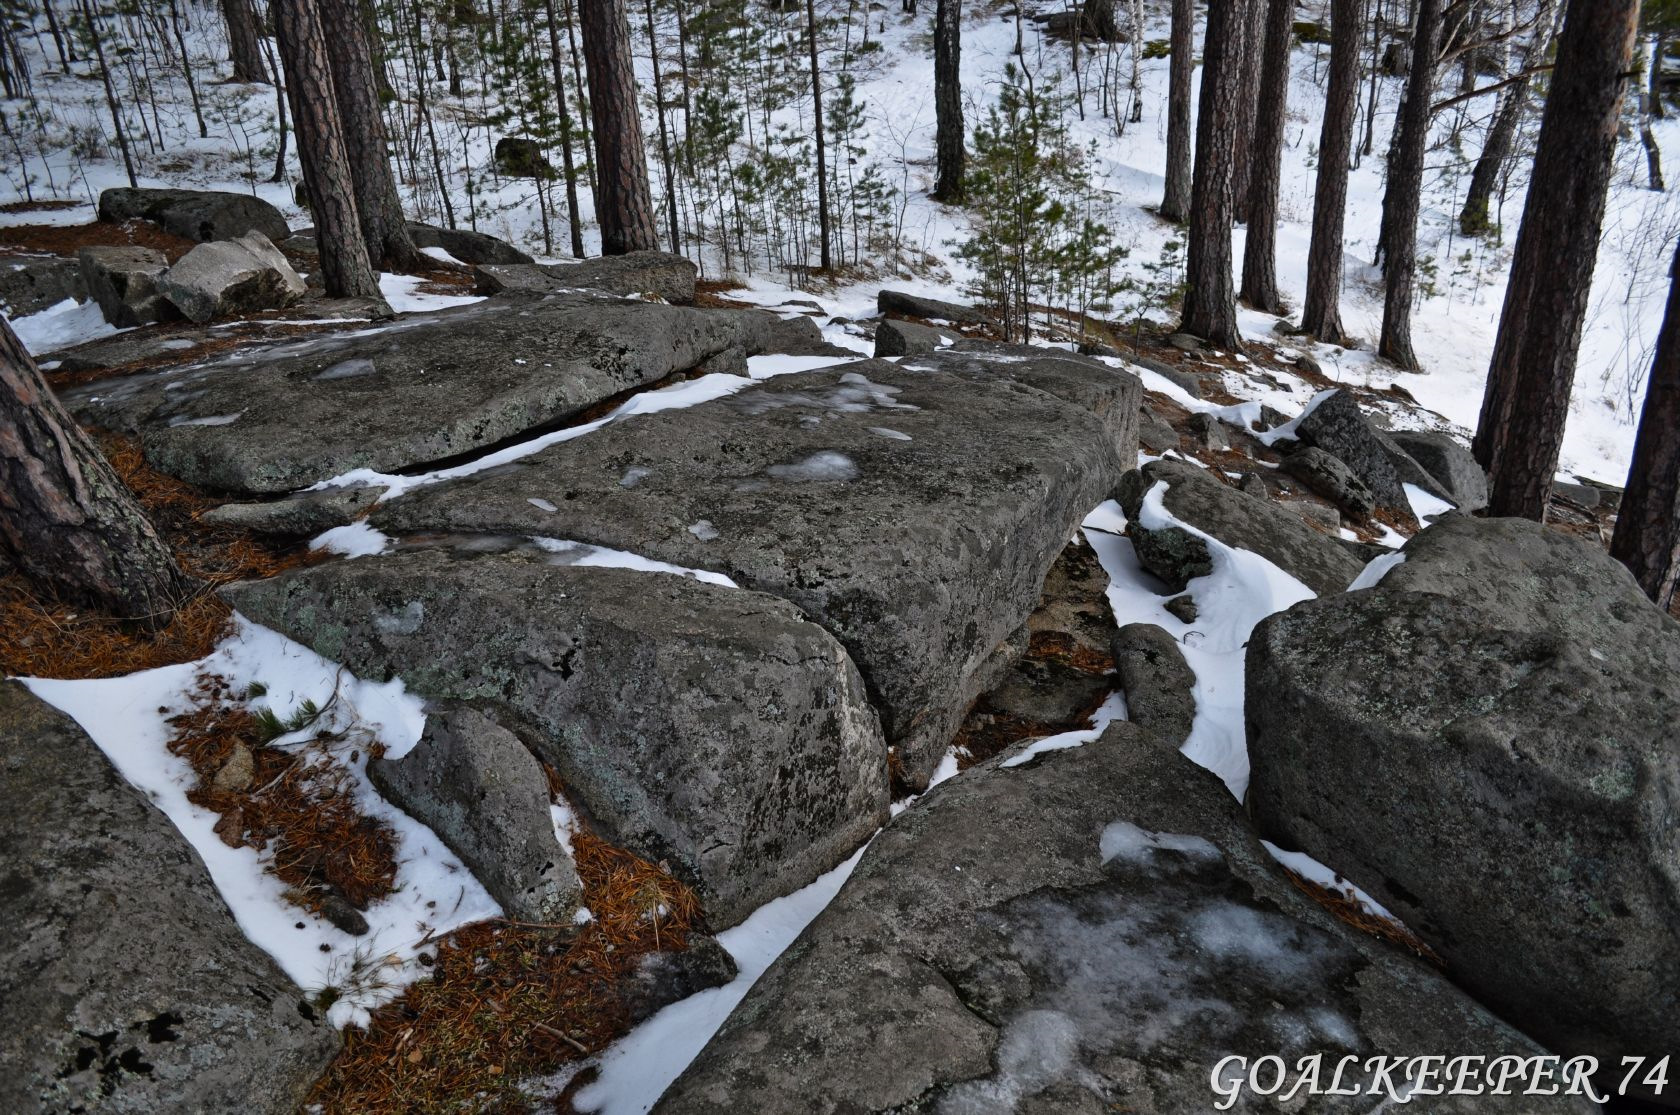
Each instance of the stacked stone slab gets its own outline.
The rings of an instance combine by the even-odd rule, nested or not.
[[[1082,357],[993,360],[986,353],[943,353],[900,366],[874,360],[773,380],[737,395],[686,410],[649,415],[560,444],[498,470],[382,503],[370,521],[392,534],[437,533],[546,535],[627,550],[676,565],[721,571],[744,587],[791,601],[841,640],[868,681],[898,765],[911,783],[925,782],[942,757],[965,710],[993,675],[994,657],[1032,610],[1049,567],[1085,514],[1104,499],[1134,458],[1139,385],[1135,377]]]

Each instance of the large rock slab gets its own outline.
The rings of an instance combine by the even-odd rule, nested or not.
[[[281,308],[299,300],[308,288],[279,250],[263,234],[252,232],[231,240],[203,243],[192,249],[163,275],[158,285],[163,293],[187,319],[201,324],[229,314]]]
[[[160,288],[160,282],[169,265],[163,253],[157,249],[141,246],[95,246],[79,249],[78,258],[85,286],[110,324],[123,328],[145,325],[179,316]]]
[[[457,228],[453,229],[410,221],[406,225],[416,246],[422,248],[440,248],[456,259],[469,265],[484,264],[528,264],[534,262],[531,256],[503,240],[474,230]]]
[[[150,220],[176,235],[199,242],[233,239],[255,231],[277,244],[289,237],[289,228],[279,210],[267,201],[249,194],[229,192],[124,187],[103,190],[98,201],[98,216],[101,221],[119,223],[135,218]]]
[[[479,291],[485,294],[529,294],[542,295],[584,289],[599,290],[623,296],[653,296],[673,305],[690,305],[695,301],[697,266],[686,258],[666,252],[648,251],[599,258],[568,264],[486,264],[473,269]]]
[[[85,301],[90,296],[78,260],[63,257],[0,257],[0,311],[13,319],[33,314],[49,308],[67,299]]]
[[[988,312],[972,306],[926,297],[908,292],[881,289],[877,294],[877,311],[884,316],[912,317],[932,321],[946,321],[956,324],[994,325],[996,321]]]
[[[720,356],[751,351],[771,315],[751,311],[699,310],[601,298],[578,298],[484,302],[357,332],[250,350],[196,367],[87,385],[65,394],[83,422],[138,435],[150,464],[205,488],[269,494],[300,488],[362,467],[389,473],[482,450],[525,433],[554,427],[592,405]]]
[[[875,332],[873,355],[879,357],[915,355],[932,353],[955,338],[952,333],[943,333],[937,329],[908,322],[888,319],[879,323]]]
[[[1120,721],[1095,742],[1010,767],[994,760],[943,784],[877,836],[841,892],[767,972],[654,1110],[661,1115],[752,1112],[846,1113],[1031,1111],[1036,1115],[1120,1111],[1179,1113],[1213,1109],[1210,1077],[1223,1058],[1323,1054],[1327,1066],[1344,1056],[1406,1055],[1424,1049],[1531,1055],[1538,1050],[1418,961],[1333,919],[1277,871],[1220,781],[1156,738]],[[1575,1111],[1592,1108],[1565,1097],[1439,1095],[1427,1101],[1430,1113]],[[1357,1101],[1302,1093],[1288,1111],[1376,1110],[1382,1091]],[[1274,1101],[1247,1092],[1233,1109],[1277,1111]],[[1352,1068],[1347,1078],[1368,1086],[1369,1074]]]
[[[7,1111],[156,1113],[236,1111],[291,1114],[339,1046],[338,1034],[303,1002],[303,994],[239,929],[197,855],[165,816],[120,777],[80,727],[13,681],[0,681],[0,901],[6,932],[0,942],[0,1002],[5,1003],[5,1025],[0,1030],[0,1102]]]
[[[1180,592],[1191,579],[1212,572],[1212,560],[1205,540],[1179,527],[1146,528],[1139,520],[1143,497],[1159,482],[1167,485],[1162,504],[1175,518],[1235,548],[1254,551],[1320,595],[1339,593],[1362,571],[1363,563],[1340,546],[1337,539],[1313,529],[1283,506],[1221,482],[1206,470],[1185,462],[1166,459],[1151,462],[1123,479],[1115,496],[1131,521],[1129,531],[1142,566]]]
[[[546,776],[538,760],[513,733],[473,707],[431,709],[419,743],[399,758],[377,758],[367,765],[372,782],[388,799],[432,829],[460,857],[511,918],[552,924],[570,920],[578,906],[582,888],[571,859],[559,842],[550,809]]]
[[[1138,380],[1092,360],[997,361],[974,354],[942,354],[905,366],[869,361],[774,379],[734,396],[678,412],[648,415],[545,450],[497,471],[422,490],[380,506],[371,521],[389,532],[463,531],[555,536],[627,550],[687,567],[717,570],[750,588],[790,600],[844,643],[870,684],[888,736],[911,780],[925,781],[948,746],[987,661],[1032,612],[1048,569],[1077,525],[1134,460]]]
[[[1398,447],[1425,468],[1441,489],[1441,494],[1464,512],[1469,513],[1486,507],[1488,502],[1488,483],[1486,474],[1468,449],[1455,438],[1444,432],[1428,430],[1395,431],[1388,435]]]
[[[884,821],[888,806],[887,753],[863,683],[841,645],[783,600],[670,574],[565,565],[576,553],[485,552],[485,539],[457,551],[423,550],[335,563],[225,590],[236,608],[367,677],[401,676],[409,689],[430,699],[482,703],[558,771],[571,800],[608,840],[670,867],[699,891],[713,925],[732,925],[766,900],[801,887],[843,859]],[[547,814],[546,791],[532,805]]]
[[[1300,419],[1295,432],[1300,440],[1341,460],[1365,485],[1375,497],[1378,505],[1410,516],[1412,512],[1403,484],[1412,484],[1441,497],[1445,495],[1432,475],[1395,443],[1388,435],[1371,424],[1347,390],[1336,390],[1322,400]]]
[[[1299,605],[1258,625],[1248,647],[1246,684],[1252,808],[1264,832],[1333,865],[1396,912],[1447,961],[1456,980],[1560,1052],[1597,1055],[1605,1065],[1680,1047],[1680,734],[1680,626],[1650,605],[1627,572],[1600,549],[1531,522],[1452,515],[1417,536],[1376,588]]]

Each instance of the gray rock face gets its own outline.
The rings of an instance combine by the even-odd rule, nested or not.
[[[87,300],[89,295],[79,262],[68,258],[47,256],[0,259],[0,309],[13,319],[40,312],[67,299]]]
[[[1304,446],[1283,458],[1281,469],[1297,479],[1307,488],[1336,504],[1356,519],[1365,519],[1375,510],[1376,497],[1360,478],[1338,458],[1313,446]]]
[[[878,324],[874,340],[874,355],[878,357],[926,354],[936,351],[952,334],[914,323],[887,319]]]
[[[914,781],[932,773],[973,698],[978,670],[1031,612],[1051,564],[1079,521],[1107,494],[1134,457],[1138,382],[1125,373],[1079,358],[1001,362],[976,354],[945,352],[901,365],[869,361],[772,380],[737,395],[678,412],[648,415],[551,448],[501,470],[422,490],[381,505],[371,521],[398,534],[439,530],[555,536],[627,550],[684,566],[721,571],[746,587],[788,599],[841,640],[869,681],[888,736]]]
[[[554,924],[569,920],[577,907],[582,890],[573,863],[558,840],[550,811],[546,778],[539,762],[517,737],[477,710],[463,707],[430,711],[421,740],[400,759],[376,759],[367,766],[371,780],[388,799],[432,829],[460,857],[512,919]]]
[[[1449,434],[1436,431],[1394,431],[1389,436],[1400,448],[1425,469],[1439,486],[1444,497],[1454,503],[1462,511],[1468,513],[1487,507],[1488,489],[1486,474],[1468,450]]]
[[[862,681],[840,644],[782,600],[674,575],[567,566],[577,553],[484,553],[481,539],[461,552],[417,551],[330,564],[228,588],[227,597],[245,614],[314,648],[365,677],[401,676],[410,690],[435,700],[475,702],[512,729],[561,774],[568,796],[606,839],[671,868],[700,892],[714,925],[731,925],[768,899],[795,890],[842,860],[885,819],[888,806],[886,751]],[[546,787],[507,782],[538,792],[530,808],[548,814]]]
[[[132,327],[148,324],[178,316],[159,288],[159,282],[169,266],[163,252],[153,248],[133,246],[94,246],[80,249],[78,258],[85,286],[94,300],[98,302],[107,321],[119,327]]]
[[[532,257],[507,242],[486,234],[468,229],[452,229],[409,221],[407,225],[410,235],[418,248],[441,248],[456,259],[469,265],[486,264],[528,264],[533,262]]]
[[[1188,432],[1196,444],[1206,449],[1218,451],[1230,449],[1230,443],[1218,419],[1207,413],[1196,413],[1191,415],[1185,424]]]
[[[927,320],[946,321],[956,324],[996,324],[991,315],[975,307],[921,296],[905,292],[884,289],[878,292],[877,305],[879,314],[919,318]]]
[[[1411,506],[1402,487],[1402,483],[1411,483],[1438,493],[1438,486],[1432,477],[1389,438],[1370,423],[1347,391],[1337,390],[1302,419],[1296,430],[1300,440],[1339,459],[1361,480],[1374,496],[1378,505],[1411,514]]]
[[[277,244],[290,236],[284,217],[273,205],[255,196],[234,192],[139,188],[113,188],[102,191],[98,204],[98,216],[101,221],[118,223],[135,218],[146,219],[181,237],[200,242],[234,239],[254,230]]]
[[[195,368],[84,386],[65,395],[83,420],[137,435],[155,468],[216,490],[267,493],[297,489],[360,467],[391,472],[480,450],[529,431],[551,427],[606,398],[696,366],[724,353],[749,351],[766,315],[741,311],[701,310],[587,297],[489,302],[404,320],[390,327],[247,351]]]
[[[348,488],[306,492],[275,501],[223,504],[203,514],[202,521],[251,531],[259,534],[298,537],[310,536],[353,522],[374,503],[382,490],[377,488]]]
[[[1386,903],[1443,956],[1458,982],[1560,1052],[1597,1055],[1602,1062],[1680,1044],[1680,852],[1674,805],[1680,798],[1680,626],[1650,605],[1625,570],[1599,549],[1528,521],[1451,515],[1417,536],[1377,588],[1296,606],[1259,624],[1248,646],[1247,707],[1253,775],[1248,799],[1262,830],[1329,863]]]
[[[0,1101],[7,1111],[153,1113],[240,1111],[290,1115],[339,1047],[338,1034],[322,1019],[313,1019],[301,993],[239,929],[198,857],[166,817],[121,778],[78,725],[10,681],[0,681],[0,845],[6,849],[0,884],[0,914],[7,928],[0,949],[0,1001],[5,1003],[6,1024],[0,1036]]]
[[[253,232],[232,240],[203,243],[189,252],[162,276],[158,288],[186,318],[200,324],[229,314],[280,308],[301,299],[307,287],[275,245],[260,233]]]
[[[631,1024],[638,1024],[665,1007],[702,991],[728,983],[739,973],[734,960],[715,938],[696,933],[690,935],[685,950],[652,953],[644,956],[636,971],[630,974],[615,988]]]
[[[1188,580],[1211,571],[1212,562],[1205,542],[1178,527],[1146,529],[1138,520],[1144,495],[1159,481],[1168,483],[1163,505],[1176,518],[1230,545],[1259,553],[1320,595],[1339,593],[1360,573],[1363,563],[1340,547],[1335,539],[1314,530],[1283,507],[1224,484],[1204,470],[1180,461],[1154,461],[1124,478],[1115,496],[1132,521],[1130,532],[1140,561],[1147,570],[1181,591]]]
[[[1181,743],[1188,738],[1195,716],[1194,684],[1195,676],[1186,661],[1176,639],[1161,627],[1152,624],[1134,623],[1120,628],[1113,637],[1113,649],[1125,698],[1128,720],[1168,742]]]
[[[184,354],[203,342],[203,338],[161,336],[157,332],[148,331],[140,334],[125,333],[88,342],[37,357],[42,364],[54,363],[57,370],[69,372],[105,370],[142,361],[179,361],[185,359]]]
[[[1041,1115],[1130,1111],[1160,1114],[1211,1110],[1210,1073],[1223,1056],[1281,1055],[1290,1065],[1302,1054],[1394,1056],[1420,1048],[1532,1054],[1536,1049],[1419,962],[1335,921],[1276,870],[1222,785],[1169,746],[1121,721],[1094,744],[1043,754],[1021,767],[984,764],[941,786],[877,837],[839,895],[774,964],[654,1110],[660,1115],[754,1112],[838,1113],[1028,1111]],[[1441,1096],[1429,1101],[1432,1114],[1590,1110],[1566,1097]],[[1289,1108],[1309,1113],[1374,1109],[1380,1098],[1303,1097]],[[1234,1110],[1278,1110],[1273,1101],[1249,1092]]]
[[[625,296],[652,295],[672,305],[690,305],[695,301],[697,266],[683,257],[664,252],[646,251],[594,259],[572,264],[487,264],[474,268],[479,293],[542,295],[585,289]]]
[[[1180,436],[1176,430],[1153,412],[1146,404],[1140,408],[1139,423],[1139,445],[1157,455],[1169,449],[1177,449],[1180,443]]]

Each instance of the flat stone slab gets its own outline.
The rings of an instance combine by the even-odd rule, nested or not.
[[[73,258],[50,256],[0,256],[0,309],[13,319],[37,313],[70,298],[86,302],[89,294],[79,261]]]
[[[670,304],[691,305],[696,297],[697,265],[683,257],[665,252],[647,251],[604,257],[567,264],[484,264],[473,269],[478,288],[484,294],[546,294],[582,289],[600,290],[619,295],[653,295]]]
[[[790,600],[841,640],[868,679],[886,730],[909,778],[922,782],[933,772],[973,697],[982,667],[1033,610],[1049,567],[1076,527],[1136,458],[1137,378],[1088,359],[988,360],[981,354],[941,354],[905,367],[874,360],[773,379],[727,399],[620,423],[484,474],[418,491],[379,506],[371,522],[395,534],[441,531],[554,536],[627,550],[679,565],[722,572],[741,585]]]
[[[401,676],[408,688],[432,700],[482,704],[560,774],[569,799],[605,839],[671,869],[699,891],[713,926],[732,925],[767,900],[801,887],[845,858],[886,819],[889,801],[886,748],[861,678],[840,644],[784,600],[670,573],[574,566],[578,551],[476,537],[449,549],[426,549],[328,564],[223,590],[240,612],[307,645],[364,677]],[[547,795],[539,785],[530,806],[547,816]]]
[[[270,203],[254,195],[224,191],[119,187],[103,190],[98,201],[98,216],[101,221],[119,223],[136,217],[146,219],[181,237],[200,242],[232,239],[253,231],[259,232],[277,244],[289,237],[289,229],[280,211]]]
[[[0,998],[7,1018],[0,1034],[0,1104],[7,1112],[253,1112],[291,1115],[339,1047],[339,1037],[268,957],[242,934],[199,857],[162,812],[124,781],[78,725],[12,681],[0,681],[0,921]]]
[[[1209,1079],[1223,1058],[1324,1055],[1326,1081],[1339,1058],[1356,1058],[1344,1083],[1371,1084],[1366,1057],[1411,1055],[1418,1049],[1535,1056],[1539,1050],[1421,962],[1337,921],[1289,882],[1270,860],[1222,783],[1157,738],[1121,721],[1092,744],[1046,753],[1015,767],[996,759],[943,784],[877,836],[841,892],[769,969],[654,1110],[659,1115],[733,1115],[738,1112],[865,1113],[1031,1112],[1035,1115],[1208,1112],[1218,1099]],[[1430,1113],[1593,1111],[1577,1098],[1518,1095],[1432,1096]],[[1248,1092],[1235,1110],[1366,1111],[1388,1098],[1381,1089],[1349,1106],[1345,1097],[1303,1094],[1286,1108]]]
[[[974,306],[931,298],[907,292],[882,289],[877,295],[877,309],[880,314],[888,316],[905,316],[934,321],[947,321],[957,324],[996,325],[995,320],[991,314]]]
[[[728,354],[751,352],[773,315],[753,311],[701,310],[603,298],[576,298],[485,302],[360,331],[250,350],[194,367],[83,385],[64,394],[82,422],[137,435],[152,466],[195,484],[223,491],[270,493],[298,489],[358,468],[394,472],[476,451],[561,422],[600,401]]]

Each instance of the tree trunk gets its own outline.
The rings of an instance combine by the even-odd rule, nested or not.
[[[1630,569],[1642,588],[1663,611],[1671,609],[1680,579],[1680,249],[1671,269],[1671,286],[1644,402],[1631,466],[1611,545],[1611,554]]]
[[[1354,126],[1358,107],[1360,55],[1363,35],[1362,0],[1333,0],[1331,19],[1331,56],[1318,156],[1307,283],[1301,329],[1322,341],[1339,344],[1345,340],[1345,332],[1338,312],[1343,275],[1345,211]]]
[[[409,233],[392,169],[367,34],[358,0],[319,0],[319,9],[332,71],[332,79],[362,234],[370,264],[374,270],[413,271],[436,268],[436,263],[418,250]]]
[[[1530,79],[1523,77],[1501,92],[1495,115],[1474,168],[1459,219],[1460,231],[1467,236],[1479,235],[1491,230],[1491,200],[1500,175],[1511,153],[1527,105]]]
[[[962,201],[964,191],[965,152],[960,80],[961,0],[937,0],[934,29],[936,137],[937,174],[933,198],[950,203]]]
[[[578,0],[596,152],[596,208],[605,256],[659,248],[640,120],[625,0]]]
[[[674,254],[680,254],[677,195],[673,172],[672,155],[664,102],[664,86],[659,57],[659,47],[653,0],[643,0],[649,38],[654,94],[654,106],[658,125],[662,166],[665,187],[670,251]]]
[[[1232,157],[1237,134],[1242,86],[1240,50],[1243,28],[1248,21],[1250,0],[1210,4],[1207,24],[1187,251],[1183,330],[1229,349],[1240,350],[1232,266],[1232,235],[1233,206]]]
[[[4,318],[0,316],[0,554],[28,576],[67,599],[162,627],[197,584],[182,572],[144,512],[93,443],[56,400],[31,357]]]
[[[93,47],[116,137],[130,187],[139,187],[121,111],[115,93],[103,47],[103,37],[99,27],[95,9],[85,0],[81,0],[81,6],[90,42]]]
[[[304,180],[311,202],[324,286],[329,297],[382,297],[363,236],[323,30],[314,0],[274,0],[275,27],[286,74],[286,85]]]
[[[267,73],[261,50],[257,20],[250,0],[220,0],[229,35],[230,57],[233,64],[231,81],[245,83],[267,83]]]
[[[1085,0],[1079,11],[1079,28],[1084,35],[1092,36],[1103,42],[1118,42],[1122,37],[1115,15],[1115,0]]]
[[[820,268],[825,273],[831,271],[831,226],[827,182],[826,157],[818,49],[818,31],[814,9],[814,0],[806,0],[807,32],[811,88],[813,99],[813,122],[816,160],[820,249]]]
[[[1663,64],[1666,41],[1664,33],[1659,30],[1653,36],[1653,49],[1647,94],[1650,115],[1658,120],[1666,117],[1666,109],[1663,103],[1662,91]]]
[[[585,252],[582,236],[582,223],[578,203],[577,176],[572,147],[573,138],[571,113],[568,104],[554,0],[544,0],[555,93],[558,106],[563,172],[567,200],[571,251],[574,258],[584,258]]]
[[[1473,450],[1489,473],[1490,514],[1544,519],[1559,454],[1600,233],[1622,99],[1628,78],[1639,13],[1639,0],[1569,0],[1540,131],[1532,174]]]
[[[1294,0],[1269,0],[1264,28],[1262,75],[1255,130],[1241,296],[1251,307],[1271,313],[1284,312],[1276,278],[1275,250],[1282,149],[1286,116],[1294,6]]]
[[[1417,227],[1440,36],[1442,0],[1419,0],[1411,52],[1411,67],[1390,158],[1388,181],[1384,196],[1380,243],[1385,281],[1384,311],[1378,353],[1404,370],[1420,371],[1411,338],[1411,314],[1416,268]]]
[[[1169,57],[1169,82],[1165,189],[1159,212],[1165,219],[1182,223],[1187,215],[1192,185],[1192,117],[1194,0],[1172,0]]]
[[[1268,3],[1264,0],[1245,0],[1245,16],[1241,28],[1241,90],[1238,102],[1237,130],[1233,148],[1232,184],[1235,220],[1246,222],[1262,71],[1264,24]]]

